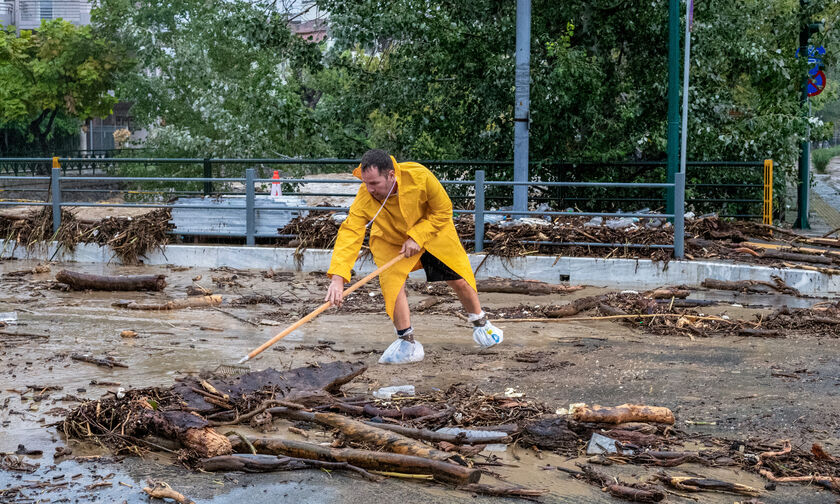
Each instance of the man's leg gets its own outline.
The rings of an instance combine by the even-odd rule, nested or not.
[[[405,289],[405,285],[403,285],[396,299],[393,317],[393,322],[396,330],[400,331],[411,327],[410,316],[410,312]]]
[[[470,314],[478,314],[482,311],[479,299],[477,293],[464,278],[460,278],[456,280],[447,280],[446,283],[454,290],[466,312]]]

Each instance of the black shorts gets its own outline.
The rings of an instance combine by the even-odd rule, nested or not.
[[[432,282],[456,280],[463,278],[445,264],[426,250],[420,257],[420,261],[427,277],[427,282]]]

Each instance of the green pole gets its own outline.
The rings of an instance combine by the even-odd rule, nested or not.
[[[674,183],[676,174],[679,169],[679,141],[680,119],[679,104],[680,70],[679,66],[680,22],[679,0],[669,0],[669,33],[668,56],[668,125],[667,148],[667,183]],[[674,188],[667,188],[666,193],[666,213],[673,213],[675,208],[674,201]]]
[[[806,117],[805,126],[805,137],[800,144],[800,154],[798,174],[799,176],[797,196],[797,217],[793,227],[799,229],[810,229],[809,220],[810,163],[810,138],[809,109],[808,104],[809,98],[807,94],[809,75],[806,71],[802,81],[800,102],[802,106],[803,113]],[[802,23],[799,36],[799,57],[807,59],[809,40],[812,33],[818,30],[817,25],[810,24],[807,9],[809,0],[800,0]]]

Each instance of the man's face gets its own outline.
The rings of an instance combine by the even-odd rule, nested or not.
[[[367,170],[363,170],[361,175],[368,191],[375,199],[382,201],[386,199],[395,181],[395,174],[394,170],[389,170],[386,175],[381,175],[377,167],[371,165]],[[397,191],[393,190],[392,194]]]

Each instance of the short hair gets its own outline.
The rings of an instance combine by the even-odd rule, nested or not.
[[[371,149],[364,154],[361,161],[361,166],[362,172],[372,169],[376,167],[380,175],[387,176],[389,171],[395,169],[390,156],[387,152],[381,149]]]

